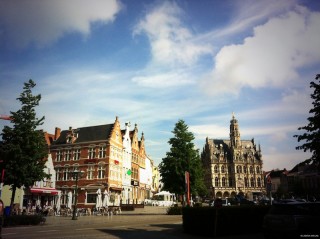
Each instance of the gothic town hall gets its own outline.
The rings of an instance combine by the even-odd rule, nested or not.
[[[264,184],[262,166],[263,165],[260,144],[257,148],[254,139],[248,140],[241,140],[238,121],[233,114],[230,124],[230,140],[218,139],[212,139],[206,138],[206,142],[201,155],[201,159],[203,164],[205,177],[205,183],[207,188],[210,193],[211,197],[215,198],[219,197],[224,198],[234,197],[239,194],[248,198],[252,199],[260,195],[265,191]]]

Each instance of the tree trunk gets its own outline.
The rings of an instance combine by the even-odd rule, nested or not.
[[[16,186],[14,185],[12,185],[12,195],[10,203],[10,214],[14,213],[13,212],[14,200],[16,192]]]

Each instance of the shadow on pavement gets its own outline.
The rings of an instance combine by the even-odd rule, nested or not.
[[[152,225],[153,224],[149,225],[144,228],[135,228],[113,229],[98,229],[99,231],[107,233],[105,234],[110,234],[119,238],[122,239],[142,238],[146,239],[150,238],[155,239],[176,239],[183,238],[190,239],[201,238],[205,238],[207,237],[203,237],[187,234],[183,232],[183,229],[181,224],[156,224]]]

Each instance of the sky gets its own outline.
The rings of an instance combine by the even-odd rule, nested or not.
[[[38,117],[46,116],[41,129],[53,134],[56,127],[64,129],[114,123],[117,115],[124,130],[125,122],[130,121],[132,130],[137,123],[140,137],[144,133],[147,154],[158,164],[170,149],[169,140],[173,136],[172,132],[178,120],[183,119],[195,137],[194,143],[201,153],[207,137],[218,139],[229,139],[229,127],[233,112],[239,123],[241,139],[246,140],[254,138],[255,142],[261,146],[264,170],[291,168],[311,156],[309,152],[298,151],[294,148],[301,144],[292,135],[304,133],[297,128],[308,124],[309,111],[312,107],[310,83],[320,71],[320,1],[306,0],[200,0],[179,0],[173,1],[133,0],[0,0],[0,114],[7,115],[21,107],[17,98],[23,90],[23,84],[32,78],[35,83],[34,94],[41,94],[40,105],[36,108]],[[6,125],[11,126],[10,121],[0,120],[0,131]]]

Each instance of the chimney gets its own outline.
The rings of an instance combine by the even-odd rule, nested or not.
[[[60,137],[61,131],[61,129],[57,127],[55,129],[55,133],[54,140],[56,140]]]

